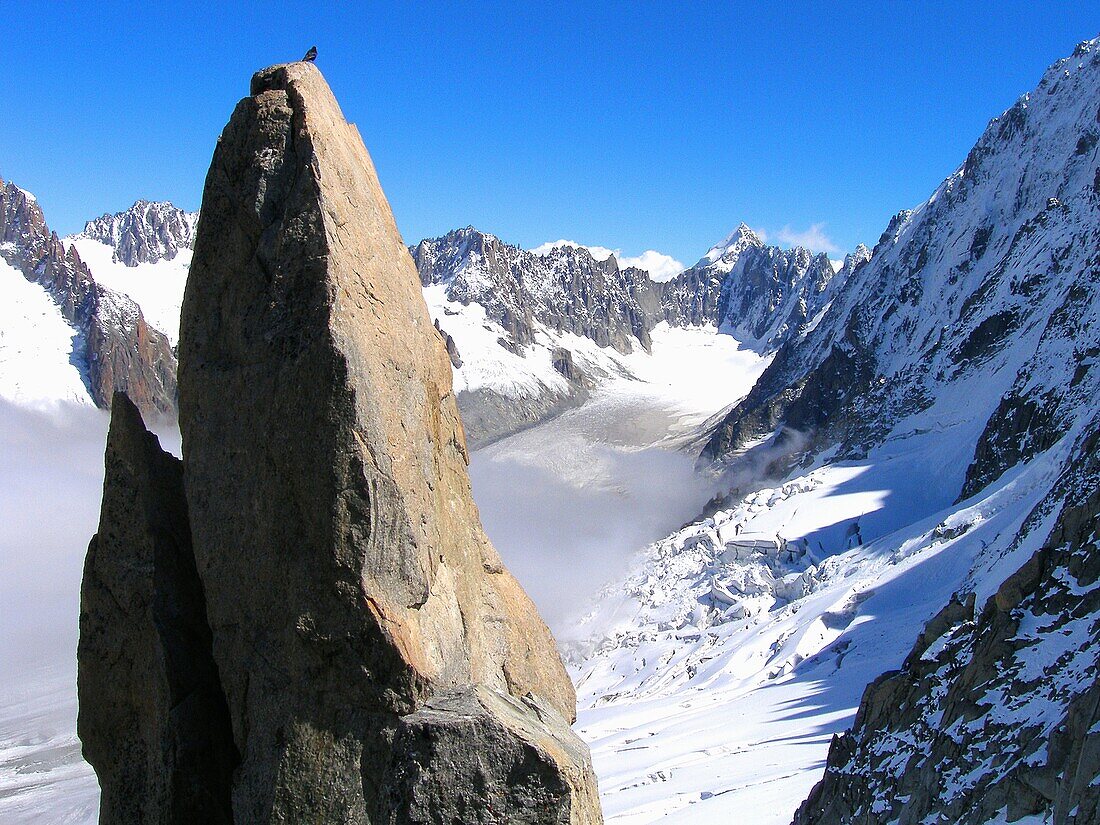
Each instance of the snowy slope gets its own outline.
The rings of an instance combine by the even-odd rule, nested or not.
[[[571,650],[571,667],[579,692],[578,728],[592,747],[609,822],[687,821],[724,823],[736,815],[751,823],[786,823],[819,777],[831,737],[850,725],[865,685],[887,668],[900,666],[920,628],[964,582],[988,596],[1035,544],[1025,544],[1003,559],[999,554],[1051,483],[1053,456],[998,484],[961,508],[953,506],[954,489],[941,473],[950,462],[925,435],[885,445],[863,461],[829,464],[766,487],[649,547],[625,580],[606,589],[575,633],[586,641]],[[857,523],[862,545],[851,535]]]
[[[56,304],[43,287],[26,279],[22,272],[0,259],[0,399],[30,406],[39,406],[64,401],[93,404],[80,370],[82,342],[78,331],[63,318]]]
[[[130,265],[114,260],[115,250],[109,245],[96,240],[78,235],[67,239],[76,249],[97,282],[132,299],[140,306],[147,321],[157,329],[165,333],[173,347],[178,343],[182,296],[192,255],[191,248],[180,249],[171,259],[162,259]]]
[[[861,712],[867,722],[830,752],[829,737],[849,726],[868,680],[907,661],[921,628],[956,595],[982,606],[1020,567],[1058,552],[1044,548],[1061,511],[1082,500],[1082,488],[1062,481],[1093,449],[1100,346],[1100,181],[1096,100],[1100,99],[1100,62],[1093,42],[1051,67],[1038,87],[992,124],[963,165],[919,209],[898,214],[868,260],[854,260],[844,280],[828,283],[804,330],[782,347],[747,397],[732,409],[707,446],[706,457],[724,470],[734,491],[720,511],[647,549],[627,579],[602,593],[572,660],[584,702],[579,724],[592,744],[611,821],[683,820],[789,822],[829,756],[828,792],[816,798],[805,823],[915,821],[949,805],[978,823],[1052,812],[1065,751],[1090,753],[1090,716],[1071,701],[1091,702],[1100,621],[1066,622],[1088,610],[1093,572],[1063,572],[1031,586],[1033,607],[989,615],[954,643],[932,631],[931,666],[945,669],[933,680],[912,664]],[[1005,622],[1019,622],[1024,652],[1004,660],[992,692],[1017,707],[1014,724],[968,702],[944,648],[963,657],[968,679],[989,678],[991,663],[976,639],[1001,639]],[[919,718],[890,715],[891,690],[907,692],[922,709]],[[997,732],[997,766],[979,758],[986,729]],[[967,719],[940,738],[937,720],[946,712]],[[1079,536],[1064,556],[1089,558]],[[1044,684],[1056,678],[1064,692],[1054,702]],[[1059,730],[1078,732],[1060,744],[1045,741]],[[1011,796],[1017,808],[981,807]],[[1038,620],[1035,610],[1066,610]]]

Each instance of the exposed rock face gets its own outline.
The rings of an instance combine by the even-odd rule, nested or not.
[[[559,825],[582,820],[587,811],[600,810],[587,747],[577,737],[561,737],[565,722],[555,711],[530,696],[519,699],[486,688],[468,687],[437,694],[415,713],[402,718],[394,739],[393,754],[384,782],[387,789],[385,822],[430,822],[495,823],[502,821]]]
[[[826,254],[814,254],[800,246],[785,250],[775,246],[768,246],[744,223],[724,241],[713,248],[693,267],[668,282],[657,285],[664,318],[676,325],[716,324],[720,330],[764,352],[773,351],[789,338],[800,331],[824,304],[822,297],[835,274]]]
[[[175,408],[176,384],[176,361],[167,337],[147,324],[137,304],[132,300],[97,283],[73,247],[65,245],[49,228],[35,199],[13,184],[0,182],[0,254],[30,280],[44,287],[58,305],[64,318],[77,330],[79,337],[74,357],[79,360],[90,395],[98,406],[107,408],[115,391],[125,392],[144,413],[172,413]]]
[[[600,822],[586,749],[566,726],[575,714],[575,697],[549,632],[486,538],[470,494],[465,441],[454,400],[448,355],[428,315],[413,262],[402,242],[362,141],[343,116],[316,66],[299,63],[262,70],[222,134],[208,176],[183,311],[180,351],[180,413],[190,520],[218,663],[242,763],[234,777],[233,806],[237,821],[409,822],[426,810],[458,810],[440,771],[453,770],[472,794],[467,804],[502,805],[515,821]],[[473,718],[439,697],[475,688],[480,709]],[[426,736],[439,744],[440,759],[461,753],[467,762],[445,766],[412,747]]]
[[[203,590],[195,569],[180,461],[161,450],[155,436],[146,431],[137,408],[124,395],[116,393],[107,445],[104,492],[99,529],[88,550],[81,593],[78,688],[80,703],[78,726],[85,758],[95,767],[102,788],[101,823],[231,823],[230,780],[238,759],[212,653]]]
[[[452,336],[442,329],[437,319],[433,324],[443,340],[450,361],[453,367],[458,368],[462,367],[462,360],[456,344]]]
[[[565,377],[570,380],[579,380],[579,374],[576,368],[571,352],[567,349],[558,347],[554,349],[552,353],[552,363],[555,369]]]
[[[974,616],[973,605],[952,604],[931,621],[901,670],[886,673],[866,689],[852,731],[833,739],[825,775],[795,816],[796,825],[897,822],[906,825],[935,820],[965,823],[1012,821],[1031,815],[1047,816],[1053,823],[1095,822],[1100,816],[1100,657],[1100,478],[1100,428],[1079,443],[1077,455],[1050,497],[1029,520],[1033,529],[1039,528],[1047,509],[1062,509],[1046,544]]]
[[[138,199],[127,211],[115,214],[107,214],[88,222],[80,236],[96,240],[113,248],[113,260],[131,267],[144,263],[154,263],[161,260],[172,260],[181,250],[192,247],[198,214],[184,211],[167,202],[152,202]]]
[[[654,286],[646,272],[634,268],[620,269],[614,256],[598,262],[587,249],[561,245],[542,256],[505,243],[494,236],[467,226],[436,239],[425,239],[411,249],[423,285],[443,284],[449,299],[463,304],[478,303],[485,307],[488,317],[500,323],[519,347],[533,342],[536,322],[558,332],[570,332],[627,354],[638,346],[650,349],[649,331],[660,318]]]

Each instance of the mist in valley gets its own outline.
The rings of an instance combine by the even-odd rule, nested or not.
[[[57,821],[94,822],[98,788],[90,768],[81,761],[75,731],[75,683],[80,584],[87,545],[98,524],[108,412],[85,405],[56,405],[36,411],[0,401],[0,616],[0,818],[5,822],[38,822],[46,812]],[[586,441],[577,433],[563,438],[560,425],[543,436],[535,429],[473,454],[470,469],[475,499],[488,534],[559,639],[564,641],[599,589],[625,571],[632,554],[696,515],[712,490],[693,471],[691,456],[659,449],[631,449]],[[180,455],[179,431],[172,423],[152,423],[164,448]]]
[[[606,445],[591,445],[584,455],[587,472],[582,476],[562,471],[558,463],[542,464],[527,458],[491,450],[473,455],[470,470],[474,493],[485,529],[507,565],[524,586],[560,642],[570,640],[575,624],[603,586],[623,575],[633,554],[698,515],[712,491],[708,482],[694,472],[692,456],[655,448],[630,451]]]

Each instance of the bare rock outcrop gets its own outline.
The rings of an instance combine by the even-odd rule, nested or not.
[[[138,410],[125,395],[115,394],[105,460],[105,483],[99,529],[89,546],[81,592],[78,686],[80,705],[78,728],[85,758],[95,767],[102,788],[101,823],[231,823],[230,778],[238,758],[232,739],[228,712],[212,655],[202,588],[194,565],[180,460],[162,451],[155,436],[146,431]]]
[[[575,714],[575,696],[549,631],[484,534],[470,491],[465,440],[452,389],[450,360],[423,301],[418,277],[356,128],[347,123],[318,69],[298,62],[258,72],[219,140],[205,188],[181,327],[179,382],[185,482],[197,567],[205,589],[209,627],[241,762],[234,779],[233,810],[237,822],[408,822],[464,807],[466,821],[591,823],[601,821],[587,749],[567,726]],[[454,795],[459,785],[471,794],[464,803]]]
[[[153,202],[138,199],[127,211],[114,214],[106,214],[87,222],[79,237],[91,239],[112,247],[112,260],[131,267],[141,264],[174,259],[181,251],[192,246],[198,214],[184,211],[167,202]]]

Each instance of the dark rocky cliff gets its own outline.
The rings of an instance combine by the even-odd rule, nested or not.
[[[233,742],[228,711],[213,658],[203,588],[196,571],[180,460],[162,451],[155,436],[147,432],[137,409],[124,394],[115,394],[106,451],[104,491],[99,528],[88,549],[81,591],[78,688],[80,705],[78,728],[85,759],[96,767],[103,791],[100,807],[100,822],[231,823],[231,776],[240,758]]]

